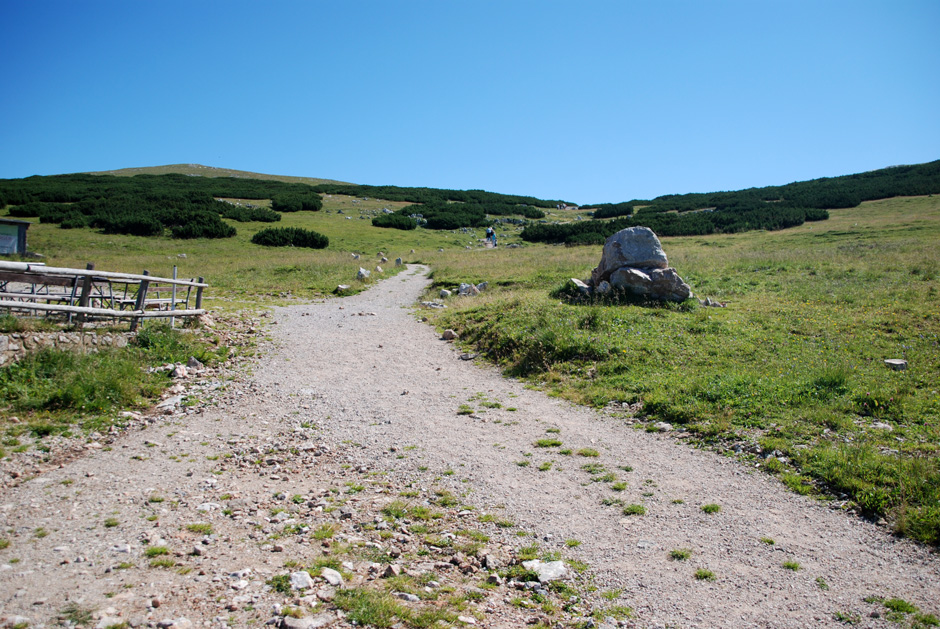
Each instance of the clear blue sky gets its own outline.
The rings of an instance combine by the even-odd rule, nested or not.
[[[358,183],[488,190],[581,202],[614,202],[674,193],[739,189],[940,159],[940,2],[934,0],[553,1],[414,1],[0,0],[0,179],[186,162],[275,174],[331,178]]]

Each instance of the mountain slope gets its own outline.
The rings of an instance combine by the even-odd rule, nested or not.
[[[330,183],[338,184],[349,183],[337,180],[319,178],[273,175],[194,164],[172,164],[160,166],[132,168],[90,172],[86,174],[100,175],[131,176],[142,174],[158,175],[167,174],[180,174],[209,177],[231,177],[280,181],[288,183],[301,183],[311,185]]]

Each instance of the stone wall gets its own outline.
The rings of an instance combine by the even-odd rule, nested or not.
[[[27,355],[47,347],[84,352],[96,351],[100,347],[124,347],[136,334],[130,332],[108,333],[96,333],[92,331],[74,331],[68,332],[61,331],[57,332],[29,332],[0,334],[0,366],[5,366],[17,361]]]

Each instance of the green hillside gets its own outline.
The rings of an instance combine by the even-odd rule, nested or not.
[[[463,282],[490,283],[478,298],[443,298],[446,309],[421,311],[436,326],[456,329],[466,348],[554,395],[605,409],[625,428],[656,430],[655,422],[668,422],[680,438],[742,459],[748,467],[772,474],[796,491],[813,495],[876,520],[883,518],[897,532],[940,547],[940,399],[936,377],[940,369],[940,195],[897,196],[826,209],[827,219],[776,230],[764,229],[661,238],[670,261],[698,296],[725,302],[725,308],[704,308],[695,300],[674,306],[567,303],[559,290],[569,278],[586,278],[600,258],[600,245],[566,247],[523,239],[524,229],[614,222],[586,217],[587,210],[554,207],[551,201],[537,200],[543,219],[527,219],[520,213],[532,198],[481,192],[258,180],[239,177],[194,177],[179,173],[128,177],[80,175],[0,181],[8,215],[31,203],[50,215],[29,227],[29,246],[50,265],[78,267],[94,261],[97,269],[170,275],[175,265],[181,277],[206,277],[206,305],[216,311],[262,307],[329,295],[339,283],[358,291],[398,270],[380,257],[430,265],[433,281],[427,300]],[[70,227],[54,213],[81,207],[106,209],[115,198],[147,201],[170,217],[189,209],[235,231],[224,238],[173,239],[170,226],[152,236],[113,232],[93,225]],[[465,214],[484,208],[486,223],[495,222],[500,248],[483,247],[483,225],[446,229],[387,229],[372,224],[377,217],[414,215],[417,205],[455,205]],[[253,236],[272,226],[263,213],[226,218],[226,211],[250,206],[277,215],[276,226],[319,233],[329,241],[325,249],[253,245]],[[319,203],[319,210],[276,211],[298,197]],[[908,360],[908,370],[892,372],[883,361],[893,358]],[[520,210],[516,215],[488,214],[486,207]],[[360,266],[374,272],[366,283],[355,279]],[[838,185],[870,179],[849,176]]]

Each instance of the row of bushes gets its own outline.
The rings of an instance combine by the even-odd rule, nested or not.
[[[660,196],[654,199],[582,206],[583,209],[594,209],[594,218],[599,219],[627,216],[640,206],[644,212],[685,212],[709,208],[721,210],[740,208],[749,209],[770,203],[786,207],[825,209],[838,209],[855,207],[864,201],[901,196],[913,196],[940,193],[940,160],[928,163],[909,166],[896,166],[857,174],[792,183],[780,186],[771,186],[734,191]]]
[[[481,190],[459,190],[387,186],[374,186],[347,184],[322,184],[311,187],[315,191],[322,194],[336,194],[424,204],[430,204],[446,202],[481,204],[494,207],[499,205],[518,206],[523,205],[547,208],[552,208],[563,201],[555,200],[544,200],[533,197],[494,193]]]
[[[74,203],[34,202],[10,208],[9,215],[16,217],[38,217],[41,223],[59,224],[62,228],[78,228],[89,227],[101,229],[103,233],[145,236],[160,236],[168,229],[174,238],[224,238],[234,236],[236,232],[234,228],[222,221],[220,215],[239,210],[229,204],[218,201],[210,195],[200,194],[177,194],[158,198],[131,196],[126,195],[94,199],[88,199]]]
[[[420,205],[409,205],[392,214],[379,215],[372,220],[373,226],[408,230],[417,228],[418,222],[413,216],[422,216],[421,224],[428,229],[443,230],[451,230],[466,227],[482,227],[491,224],[486,214],[499,216],[520,215],[533,219],[542,218],[546,215],[541,209],[531,206],[506,203],[472,203],[436,201]]]
[[[387,186],[361,186],[342,184],[309,185],[237,178],[208,178],[174,174],[125,177],[77,174],[0,181],[0,206],[13,205],[11,216],[38,217],[41,222],[56,223],[65,228],[96,227],[106,232],[150,236],[162,235],[168,229],[177,238],[211,237],[217,238],[233,236],[236,230],[220,220],[219,216],[242,222],[249,221],[277,222],[280,218],[279,212],[318,211],[323,207],[320,193],[378,197],[393,201],[409,201],[416,204],[394,214],[377,217],[372,223],[377,226],[413,230],[417,225],[411,214],[420,213],[426,220],[421,223],[431,229],[444,230],[488,225],[487,214],[496,216],[521,215],[530,219],[544,218],[542,207],[551,207],[559,202],[476,190],[468,191]],[[216,198],[271,199],[273,209],[245,208],[220,201]]]
[[[115,196],[129,196],[156,199],[184,194],[228,198],[253,199],[272,199],[277,196],[308,195],[315,192],[308,184],[294,184],[268,180],[227,177],[203,177],[177,174],[155,175],[138,175],[131,177],[123,177],[108,175],[71,174],[50,176],[36,176],[19,179],[0,179],[0,207],[7,205],[21,205],[32,202],[73,203],[88,199],[99,199]]]
[[[40,222],[58,224],[64,228],[97,228],[106,233],[146,236],[161,236],[168,230],[174,238],[226,238],[236,235],[236,229],[223,221],[222,217],[242,222],[277,222],[282,218],[278,212],[316,211],[322,208],[322,200],[308,185],[233,178],[208,178],[174,175],[122,177],[83,175],[66,175],[49,177],[34,177],[18,180],[0,180],[0,206],[11,203],[10,215],[17,217],[38,217]],[[271,199],[274,210],[238,206],[218,200],[217,196],[230,198]]]
[[[609,221],[584,221],[575,223],[527,225],[521,235],[523,240],[534,242],[563,243],[571,245],[602,244],[606,238],[622,229],[635,226],[647,226],[660,236],[677,236],[704,235],[716,233],[732,233],[760,229],[777,230],[800,225],[807,221],[826,220],[829,211],[815,209],[780,207],[765,206],[742,211],[724,210],[705,211],[679,214],[674,213],[638,212],[636,216],[619,218]]]

